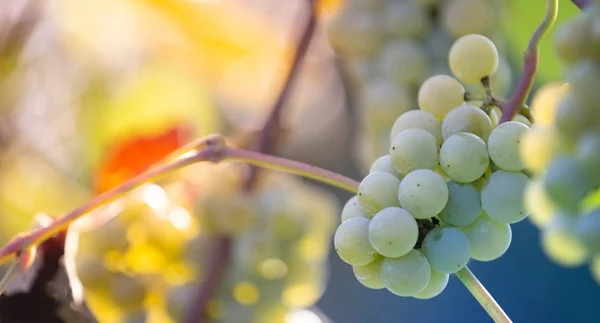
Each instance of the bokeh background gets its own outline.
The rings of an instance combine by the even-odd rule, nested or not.
[[[217,132],[227,134],[251,132],[259,128],[279,92],[292,58],[294,44],[305,22],[306,8],[304,0],[46,0],[2,0],[0,4],[0,242],[7,242],[12,235],[30,228],[34,214],[38,212],[59,215],[83,203],[97,192],[110,188],[136,171],[145,156],[158,156],[192,137]],[[317,165],[358,179],[363,175],[355,160],[357,125],[352,88],[343,74],[343,64],[328,45],[324,30],[327,21],[344,0],[322,0],[319,5],[320,23],[304,65],[301,76],[286,107],[285,124],[290,132],[276,154]],[[508,252],[499,260],[489,263],[473,262],[470,267],[515,322],[599,322],[600,288],[592,279],[587,268],[564,269],[549,261],[539,248],[539,233],[527,220],[513,226],[513,242]],[[489,322],[490,318],[456,278],[452,277],[447,290],[435,299],[425,301],[397,297],[384,290],[376,291],[366,289],[356,281],[351,268],[332,253],[330,257],[330,278],[323,296],[317,305],[333,322],[345,323],[378,322]],[[543,17],[545,0],[510,1],[510,23],[506,29],[512,62],[518,71],[520,67],[520,56],[534,28]],[[549,40],[542,43],[538,85],[561,78],[561,68]],[[568,0],[561,0],[559,23],[577,14],[577,9]],[[350,197],[348,193],[331,189],[339,198],[340,205]],[[128,145],[136,145],[136,152],[119,154]]]

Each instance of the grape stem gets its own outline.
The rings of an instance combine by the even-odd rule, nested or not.
[[[576,5],[578,8],[582,10],[585,9],[592,4],[593,1],[585,0],[572,0],[572,3]]]
[[[471,271],[467,266],[456,273],[456,275],[489,315],[495,323],[512,323],[511,319],[507,315],[496,301]]]
[[[512,120],[524,104],[531,90],[537,69],[539,52],[539,45],[542,37],[553,25],[556,20],[558,13],[558,0],[547,0],[547,4],[546,13],[544,19],[534,32],[529,42],[528,47],[524,55],[524,61],[523,74],[513,94],[507,103],[502,116],[500,123],[506,122]]]

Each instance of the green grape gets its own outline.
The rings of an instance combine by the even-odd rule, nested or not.
[[[549,224],[556,209],[554,203],[548,196],[545,189],[543,180],[541,177],[537,177],[530,182],[525,188],[524,197],[525,207],[526,211],[529,215],[528,219],[539,228],[543,228]]]
[[[488,182],[481,191],[482,205],[484,211],[493,219],[502,223],[516,223],[526,218],[528,214],[525,210],[523,198],[525,188],[529,182],[529,178],[521,172],[510,172],[499,170],[491,174]]]
[[[381,275],[381,269],[384,257],[382,257],[364,266],[353,266],[353,271],[357,279],[360,283],[366,287],[373,289],[381,289],[385,288]]]
[[[589,55],[591,51],[589,29],[589,20],[583,19],[575,19],[563,24],[558,29],[555,35],[555,47],[558,54],[561,59],[566,65],[570,65]]]
[[[522,161],[528,170],[537,173],[544,171],[551,160],[557,155],[562,152],[567,152],[570,148],[571,144],[564,139],[556,130],[554,127],[535,124],[530,130],[523,134],[520,147],[520,153]]]
[[[494,25],[494,10],[486,0],[449,0],[441,7],[441,18],[444,26],[451,35],[455,37],[460,37],[469,34],[486,34],[491,31]]]
[[[600,165],[600,132],[594,132],[583,136],[578,142],[577,147],[577,158],[581,166],[590,177],[591,182],[596,185],[600,184],[600,167],[597,166]]]
[[[362,169],[369,169],[375,160],[381,156],[383,152],[389,151],[390,140],[387,133],[386,133],[380,129],[376,129],[372,131],[374,129],[363,129],[361,136],[359,136],[357,146],[357,157]]]
[[[120,307],[127,310],[134,310],[142,307],[146,298],[147,288],[143,281],[138,277],[129,277],[124,275],[116,274],[110,282],[110,289],[111,301],[118,305]]]
[[[551,125],[553,124],[555,120],[556,110],[561,99],[568,91],[569,87],[561,82],[552,82],[554,83],[549,83],[539,88],[536,92],[531,104],[531,109],[535,115],[536,124]]]
[[[600,209],[596,209],[588,214],[581,217],[578,222],[577,227],[577,232],[581,241],[586,247],[589,251],[593,253],[600,254]]]
[[[435,169],[439,163],[438,152],[438,145],[436,139],[430,133],[425,130],[416,128],[408,129],[401,132],[392,140],[390,148],[390,154],[394,168],[404,176],[412,171],[419,169]]]
[[[544,181],[545,188],[548,195],[554,202],[558,206],[566,210],[576,211],[579,207],[581,202],[593,187],[589,177],[574,156],[568,155],[561,155],[554,159],[548,167]]]
[[[449,192],[445,180],[439,174],[434,171],[426,169],[420,169],[412,172],[405,176],[401,182],[398,191],[398,198],[403,208],[418,219],[427,219],[435,216],[443,210],[448,200]]]
[[[469,133],[458,133],[450,137],[445,141],[440,150],[440,164],[445,173],[456,182],[463,183],[467,183],[472,182],[483,176],[489,165],[489,157],[485,143],[480,138],[473,134]]]
[[[344,65],[352,79],[356,81],[358,87],[362,89],[368,87],[369,83],[374,80],[378,78],[380,73],[378,69],[377,60],[372,58],[347,57],[344,61]]]
[[[599,284],[600,284],[600,255],[597,255],[591,260],[590,265],[590,270],[595,281]]]
[[[578,218],[574,215],[570,214],[556,213],[548,227],[542,232],[542,249],[549,258],[561,265],[567,267],[576,267],[582,265],[587,259],[589,254],[577,233],[577,222]]]
[[[495,73],[491,76],[490,81],[491,85],[491,89],[496,96],[503,97],[507,95],[509,90],[512,85],[512,81],[513,77],[510,63],[509,63],[505,57],[501,56],[500,55],[498,67]],[[468,84],[464,86],[469,92],[476,95],[482,96],[486,95],[484,87],[480,84]],[[492,118],[491,114],[489,118]],[[495,127],[496,123],[493,127]]]
[[[395,176],[399,179],[402,179],[402,175],[394,168],[391,157],[389,154],[380,157],[376,160],[374,161],[369,170],[369,174],[371,173],[382,172],[386,172],[391,174]]]
[[[441,74],[432,76],[423,82],[418,92],[418,103],[420,108],[435,115],[436,117],[441,119],[445,117],[451,110],[464,103],[464,96],[465,90],[461,83],[451,76]]]
[[[342,223],[338,228],[334,236],[334,243],[335,249],[341,259],[350,265],[361,266],[367,265],[375,259],[376,253],[369,241],[369,228],[370,220],[363,218],[351,218]]]
[[[471,184],[462,184],[451,181],[447,183],[449,194],[448,202],[438,216],[442,221],[453,226],[464,226],[469,225],[476,220],[481,212],[482,208],[480,193],[476,187]]]
[[[357,195],[355,195],[348,200],[344,206],[342,210],[341,217],[341,222],[343,222],[351,218],[359,217],[368,218],[368,217],[363,211],[359,201]]]
[[[440,73],[443,74],[450,74],[451,72],[447,65],[448,65],[448,53],[453,43],[454,38],[449,35],[444,28],[440,26],[436,26],[427,36],[426,43],[427,49],[431,56],[432,65],[437,65],[441,68],[445,67],[447,69],[447,73]]]
[[[352,57],[367,57],[378,53],[383,35],[379,21],[378,15],[372,12],[364,10],[358,10],[349,6],[342,9],[330,23],[327,29],[327,33],[328,39],[333,48],[344,55]]]
[[[429,23],[428,13],[424,7],[413,1],[387,1],[384,9],[383,7],[383,21],[389,33],[395,36],[411,38],[422,37],[427,31]]]
[[[449,274],[441,273],[431,269],[431,276],[430,281],[426,288],[419,293],[413,296],[414,298],[421,299],[430,299],[440,294],[446,287],[448,283],[449,279]]]
[[[559,133],[567,138],[577,140],[588,131],[594,130],[598,129],[598,123],[600,120],[600,114],[593,104],[583,103],[570,94],[562,99],[559,104],[556,112],[555,125]]]
[[[480,109],[474,106],[468,104],[464,104],[452,109],[446,116],[442,123],[442,135],[445,141],[452,135],[465,132],[474,134],[479,137],[486,143],[492,130],[492,126],[491,121],[488,115]]]
[[[402,86],[397,85],[384,79],[380,78],[367,84],[361,97],[361,108],[365,111],[364,115],[360,120],[366,123],[368,129],[389,129],[392,125],[393,120],[399,115],[413,108],[413,99],[409,93],[409,90]]]
[[[520,145],[522,134],[529,130],[527,126],[519,122],[514,121],[510,121],[499,125],[491,133],[488,139],[488,150],[491,160],[501,169],[509,171],[519,171],[525,168],[520,156]]]
[[[512,121],[518,122],[522,124],[528,126],[526,127],[531,127],[533,124],[529,119],[521,114],[516,114]]]
[[[472,258],[479,261],[489,261],[494,260],[502,256],[509,248],[512,238],[512,232],[509,224],[498,222],[488,216],[483,212],[479,218],[471,225],[460,229],[469,237]]]
[[[413,296],[423,291],[427,286],[431,278],[431,268],[429,262],[422,253],[414,249],[407,254],[398,258],[385,258],[382,263],[381,272],[382,281],[387,289],[394,294],[400,296]]]
[[[390,140],[392,140],[401,132],[408,129],[417,128],[427,131],[437,140],[438,146],[442,144],[443,140],[441,132],[441,122],[432,114],[423,110],[411,110],[404,113],[397,118],[392,128],[391,133]]]
[[[502,116],[502,112],[501,111],[498,107],[494,106],[492,107],[491,107],[489,112],[488,115],[490,119],[492,125],[492,129],[496,128],[497,127]]]
[[[600,114],[597,109],[592,108],[600,99],[600,93],[595,85],[600,83],[600,64],[594,59],[586,59],[578,62],[569,69],[566,77],[569,83],[571,95],[577,98],[586,109],[585,111],[588,113],[587,117],[595,119],[597,121]]]
[[[423,242],[423,247],[424,253],[428,260],[432,269],[442,273],[454,273],[465,267],[469,260],[471,255],[470,242],[467,236],[463,232],[456,228],[447,227],[443,228],[438,227],[430,231],[426,236]]]
[[[369,240],[374,249],[383,256],[393,258],[403,256],[413,249],[417,241],[419,233],[418,225],[414,217],[404,209],[395,207],[390,207],[380,211],[374,216],[369,225]]]
[[[429,72],[428,68],[429,64],[427,53],[421,44],[415,41],[407,39],[390,41],[381,51],[381,55],[379,59],[380,69],[389,79],[393,80],[398,84],[407,84],[417,86],[426,78]]]
[[[458,79],[466,83],[470,83],[475,84],[480,82],[485,77],[489,77],[495,73],[498,67],[499,61],[499,56],[498,51],[493,42],[488,38],[484,36],[476,34],[469,34],[457,39],[452,46],[449,53],[449,65],[452,72]]]
[[[383,172],[378,172],[367,175],[361,182],[358,189],[358,198],[364,212],[369,216],[373,216],[381,210],[387,207],[400,206],[397,196],[398,188],[400,184],[400,180],[392,174]]]

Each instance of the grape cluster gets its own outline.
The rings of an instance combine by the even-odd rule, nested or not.
[[[600,40],[597,27],[600,23],[600,11],[596,4],[573,20],[562,26],[557,33],[556,48],[560,57],[566,68],[565,73],[568,84],[551,83],[538,90],[531,105],[536,117],[536,123],[524,138],[521,152],[524,163],[534,177],[525,192],[526,206],[531,215],[530,220],[543,231],[541,239],[542,247],[549,258],[561,265],[568,267],[580,266],[589,261],[593,276],[600,284],[600,174],[600,94],[596,87],[600,78]]]
[[[338,55],[343,58],[351,79],[356,83],[352,93],[356,95],[359,117],[359,128],[357,156],[365,170],[379,156],[387,151],[390,144],[388,130],[397,116],[418,106],[414,104],[420,84],[429,76],[450,73],[447,54],[454,40],[468,34],[482,34],[490,37],[498,43],[505,42],[498,32],[506,4],[504,0],[450,0],[446,1],[426,0],[350,0],[345,3],[343,8],[328,24],[328,39]],[[504,57],[500,56],[496,72],[492,77],[492,89],[496,94],[504,95],[511,85],[512,75],[510,65]],[[467,90],[477,95],[486,94],[481,86],[467,84]]]
[[[84,288],[86,300],[100,321],[113,322],[178,322],[198,289],[199,279],[205,276],[208,269],[214,238],[229,237],[232,244],[229,262],[217,295],[208,304],[207,313],[211,320],[222,322],[281,322],[290,310],[312,306],[323,293],[328,274],[327,257],[334,228],[334,214],[339,212],[333,196],[290,176],[262,173],[256,190],[246,194],[240,188],[247,169],[227,164],[193,166],[189,168],[188,180],[143,186],[113,206],[117,215],[99,227],[80,234],[76,265],[79,278]]]
[[[397,118],[391,130],[391,142],[388,154],[377,159],[371,166],[370,173],[361,181],[357,194],[346,203],[342,211],[342,222],[334,236],[335,249],[342,260],[353,266],[357,280],[368,288],[387,289],[397,295],[426,299],[434,297],[443,291],[451,274],[463,269],[471,258],[480,261],[490,261],[501,257],[509,247],[512,237],[510,225],[526,218],[523,200],[523,191],[529,182],[519,152],[522,135],[529,131],[529,126],[516,120],[493,127],[491,118],[484,109],[497,116],[498,112],[483,104],[483,109],[465,101],[465,90],[461,82],[475,84],[497,72],[499,61],[497,49],[491,40],[479,34],[469,34],[458,39],[452,46],[448,54],[449,66],[455,77],[443,74],[433,76],[424,81],[418,92],[418,110],[407,111]]]

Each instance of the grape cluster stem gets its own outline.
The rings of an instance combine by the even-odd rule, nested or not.
[[[558,0],[547,0],[546,13],[544,19],[534,32],[529,42],[528,47],[524,54],[524,62],[523,73],[515,90],[506,105],[501,118],[500,123],[506,122],[512,120],[521,109],[528,97],[531,90],[537,69],[538,63],[539,45],[543,36],[553,25],[556,20],[558,13]]]
[[[507,315],[500,306],[467,266],[456,273],[455,274],[481,305],[495,323],[512,323],[511,319]]]

